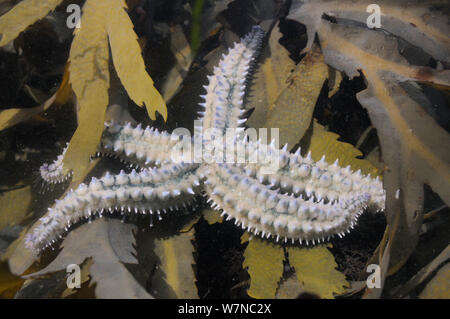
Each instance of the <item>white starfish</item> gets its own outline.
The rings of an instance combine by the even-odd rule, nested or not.
[[[143,171],[112,175],[108,173],[99,179],[93,177],[89,184],[83,184],[60,200],[41,218],[26,237],[27,248],[39,251],[54,243],[78,221],[108,212],[119,211],[123,214],[160,214],[193,202],[197,194],[206,194],[212,207],[221,210],[228,220],[234,218],[237,225],[248,231],[266,238],[290,240],[308,244],[324,241],[335,235],[342,237],[353,228],[359,216],[367,206],[372,205],[378,210],[384,209],[385,193],[380,180],[351,171],[350,167],[341,168],[337,161],[330,165],[323,158],[317,162],[313,161],[310,154],[302,158],[299,150],[293,155],[285,147],[280,150],[273,144],[267,145],[241,138],[233,141],[244,150],[245,159],[254,155],[263,161],[224,164],[209,162],[176,162],[171,155],[180,142],[179,134],[160,132],[155,128],[108,123],[103,136],[100,151],[108,156],[117,156],[143,167]],[[202,142],[208,147],[229,129],[234,128],[240,133],[244,132],[243,99],[247,75],[261,44],[263,33],[259,26],[255,28],[225,55],[210,77],[201,106],[205,108],[195,129],[194,140],[200,136]],[[63,181],[60,156],[53,164],[41,167],[42,177],[50,182]],[[266,174],[267,160],[278,165],[271,174]],[[205,139],[201,130],[214,129],[214,134]],[[158,166],[152,170],[149,166]]]

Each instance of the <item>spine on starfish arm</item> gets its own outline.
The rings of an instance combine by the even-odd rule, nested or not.
[[[371,200],[371,194],[357,190],[350,191],[340,196],[338,200],[333,202],[329,201],[319,200],[311,193],[311,196],[303,195],[296,197],[292,194],[281,194],[279,189],[272,189],[270,185],[263,184],[254,178],[247,176],[243,167],[218,164],[209,166],[205,175],[209,177],[205,184],[205,188],[213,207],[223,211],[222,214],[227,215],[227,219],[234,219],[236,224],[246,230],[262,237],[289,240],[309,244],[319,243],[328,240],[335,235],[342,237],[354,227],[359,217],[369,204]],[[230,193],[230,189],[236,190]]]
[[[93,218],[97,216],[101,217],[105,213],[119,211],[122,215],[129,214],[156,214],[160,219],[160,214],[181,207],[185,207],[193,201],[201,186],[201,179],[195,174],[199,165],[193,164],[169,164],[156,169],[146,169],[138,173],[133,170],[130,174],[126,174],[122,171],[117,175],[107,174],[99,179],[93,177],[89,184],[80,184],[76,190],[68,192],[64,198],[57,201],[37,223],[25,239],[26,246],[33,251],[39,252],[54,243],[75,224],[82,220]]]
[[[260,48],[264,33],[260,26],[254,26],[249,34],[243,38],[241,42],[235,44],[233,48],[230,48],[227,54],[224,54],[218,66],[214,68],[214,75],[208,76],[209,84],[204,86],[207,94],[200,96],[205,100],[199,105],[206,110],[199,113],[203,129],[214,128],[222,131],[223,135],[225,128],[237,128],[242,127],[246,119],[241,118],[245,112],[243,108],[243,98],[245,94],[246,82],[250,69],[255,60]]]

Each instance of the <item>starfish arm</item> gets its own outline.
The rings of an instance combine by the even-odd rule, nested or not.
[[[320,161],[314,161],[311,157],[310,153],[303,157],[299,151],[293,154],[284,149],[277,149],[270,145],[265,145],[249,142],[247,145],[249,153],[253,155],[257,154],[259,160],[254,163],[250,163],[246,165],[246,173],[251,177],[257,179],[264,184],[269,185],[273,188],[279,188],[283,192],[298,196],[302,194],[307,197],[313,197],[320,201],[322,198],[326,202],[333,202],[356,193],[370,195],[369,205],[378,210],[384,210],[385,194],[382,183],[378,178],[374,178],[362,175],[360,171],[352,171],[349,165],[345,168],[340,167],[337,161],[330,165],[326,161],[324,156]],[[269,165],[264,163],[276,164],[275,169],[269,174],[265,174],[264,169]]]
[[[62,163],[69,144],[67,143],[61,154],[57,158],[57,159],[50,164],[44,163],[40,168],[40,176],[46,183],[51,184],[56,184],[63,183],[71,177],[71,174],[63,175],[63,168]]]
[[[134,213],[151,214],[155,213],[159,216],[161,212],[175,209],[179,206],[193,201],[202,186],[200,180],[196,174],[198,165],[186,164],[169,164],[157,169],[150,170],[146,169],[138,173],[133,170],[130,174],[126,174],[122,171],[117,175],[106,174],[101,179],[93,178],[89,184],[80,184],[76,190],[68,192],[64,198],[56,202],[54,206],[37,222],[25,239],[27,247],[33,250],[39,251],[54,243],[63,233],[68,231],[71,226],[82,220],[89,219],[105,212],[121,211],[121,215]]]
[[[207,178],[205,189],[214,208],[223,210],[223,214],[228,215],[227,219],[235,218],[235,223],[245,229],[263,237],[273,237],[277,239],[304,241],[308,244],[326,240],[335,235],[342,236],[352,228],[368,203],[368,198],[365,194],[355,193],[350,193],[335,203],[325,203],[321,201],[316,201],[314,197],[307,198],[284,195],[253,178],[246,175],[244,169],[226,164],[210,165],[205,174]]]
[[[176,146],[179,140],[177,136],[172,135],[164,131],[159,132],[158,130],[148,126],[144,129],[139,125],[133,129],[130,123],[123,125],[115,123],[105,123],[105,129],[103,133],[99,149],[95,156],[112,157],[119,159],[123,162],[134,166],[143,168],[151,166],[158,166],[172,162],[171,157],[173,148]],[[64,182],[70,178],[71,174],[63,175],[63,160],[67,146],[54,162],[50,164],[45,163],[40,168],[40,174],[42,179],[47,183],[52,184],[56,184]]]
[[[209,84],[205,86],[206,94],[201,97],[205,100],[200,105],[205,108],[205,112],[200,112],[201,116],[202,126],[205,130],[211,128],[221,131],[221,135],[225,133],[225,129],[242,127],[246,119],[240,119],[245,111],[243,109],[243,97],[245,93],[246,85],[246,81],[250,67],[254,63],[256,55],[258,54],[264,33],[259,26],[254,26],[251,32],[225,54],[223,56],[218,66],[214,68],[214,75],[208,76]]]
[[[99,151],[96,155],[101,155],[118,158],[125,162],[128,162],[140,167],[158,166],[172,162],[173,149],[178,145],[179,139],[177,135],[168,133],[167,131],[159,131],[155,128],[148,126],[144,129],[140,124],[133,128],[130,123],[123,125],[112,123],[105,123],[105,129],[103,134]]]

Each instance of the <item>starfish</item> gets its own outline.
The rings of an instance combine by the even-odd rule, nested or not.
[[[329,165],[324,158],[316,162],[311,158],[311,152],[302,157],[299,149],[294,153],[289,152],[286,145],[280,150],[274,140],[269,144],[252,140],[245,133],[245,110],[243,101],[248,75],[258,53],[264,34],[258,25],[253,30],[223,56],[212,76],[208,76],[209,84],[205,86],[206,94],[202,96],[204,102],[199,104],[204,109],[195,125],[194,138],[186,138],[175,131],[171,133],[139,125],[133,128],[131,124],[105,123],[105,128],[99,148],[99,154],[117,157],[135,164],[139,169],[113,175],[108,172],[101,178],[92,178],[88,184],[81,183],[75,190],[71,190],[39,219],[26,237],[26,246],[31,250],[39,252],[55,243],[77,222],[108,213],[160,215],[192,203],[199,194],[204,195],[212,207],[221,211],[227,220],[234,219],[236,224],[247,231],[265,238],[303,243],[308,245],[323,242],[336,235],[342,237],[354,227],[360,215],[369,205],[378,210],[384,210],[385,194],[381,180],[339,166],[338,160]],[[236,133],[232,140],[231,154],[235,161],[223,161],[223,157],[196,159],[196,149],[199,143],[210,150],[231,129]],[[41,176],[49,182],[61,182],[68,177],[62,175],[63,154],[53,164],[41,166]],[[173,156],[180,147],[186,151],[183,156]],[[253,161],[236,161],[240,154],[244,159],[257,158]]]

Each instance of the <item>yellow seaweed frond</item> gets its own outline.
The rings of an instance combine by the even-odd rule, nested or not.
[[[192,229],[188,232],[179,234],[166,239],[155,239],[155,252],[160,260],[159,269],[165,276],[154,276],[152,284],[152,288],[158,291],[165,298],[177,298],[198,299],[198,292],[195,283],[195,275],[192,267],[195,263],[193,254],[194,250],[192,243],[196,231]],[[166,294],[162,293],[167,290]]]
[[[107,10],[107,1],[87,1],[84,7],[81,21],[82,27],[76,30],[69,57],[70,63],[70,82],[77,98],[80,108],[78,116],[79,124],[71,140],[63,162],[65,171],[73,171],[74,180],[82,179],[89,165],[89,156],[95,152],[102,133],[105,114],[109,99],[108,95],[109,79],[109,51],[105,27],[104,18],[101,12]]]
[[[167,110],[164,100],[154,86],[153,81],[147,73],[141,53],[141,49],[137,40],[137,36],[134,32],[132,23],[125,10],[127,6],[124,0],[115,0],[114,5],[110,5],[108,16],[105,27],[109,38],[114,66],[119,77],[130,97],[136,104],[141,105],[145,104],[148,113],[151,119],[155,120],[155,112],[158,111],[166,121],[167,117]]]
[[[54,10],[63,0],[26,0],[19,3],[8,12],[0,17],[0,46],[4,46],[13,40],[30,25],[43,18],[50,12]]]
[[[32,192],[31,187],[27,186],[21,188],[0,193],[0,205],[2,208],[0,212],[0,230],[8,226],[18,225],[27,215],[30,211],[32,200]]]
[[[332,245],[320,245],[311,248],[297,247],[289,247],[288,249],[290,265],[295,269],[297,277],[303,286],[303,290],[317,295],[322,298],[334,298],[334,294],[341,294],[345,292],[345,287],[349,286],[344,274],[336,270],[337,265],[332,254],[328,249]]]
[[[289,56],[289,52],[278,42],[282,35],[275,26],[269,39],[270,55],[266,57],[256,73],[248,105],[255,108],[248,122],[249,127],[262,128],[279,128],[279,142],[281,146],[287,143],[293,148],[303,136],[310,125],[315,105],[323,85],[328,75],[328,67],[324,62],[324,58],[320,49],[317,45],[304,57],[297,66]]]
[[[253,238],[249,242],[245,250],[244,255],[245,259],[243,264],[243,268],[248,268],[248,272],[251,278],[250,287],[247,292],[250,297],[257,298],[274,298],[280,280],[283,274],[283,268],[284,252],[281,246],[272,243],[258,238]]]

